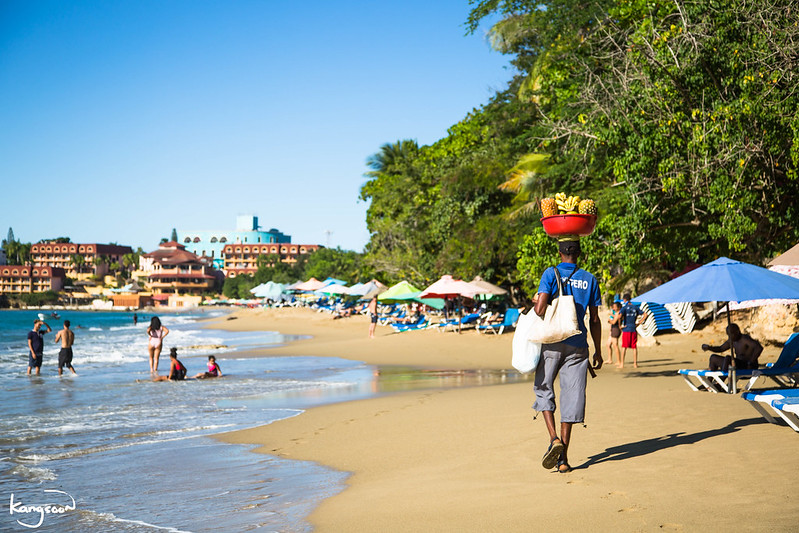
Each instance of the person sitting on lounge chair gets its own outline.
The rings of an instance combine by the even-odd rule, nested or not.
[[[759,365],[758,359],[763,350],[762,344],[747,334],[742,334],[738,325],[732,322],[727,328],[728,339],[722,344],[718,346],[713,346],[706,344],[701,345],[702,350],[717,353],[721,353],[730,350],[730,338],[734,348],[736,368],[741,369],[757,369]],[[722,356],[713,354],[709,357],[709,369],[712,371],[718,370],[727,371],[731,363],[731,356]]]

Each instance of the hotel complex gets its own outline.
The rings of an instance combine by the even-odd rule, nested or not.
[[[133,253],[132,247],[107,244],[96,244],[62,243],[51,241],[31,245],[31,260],[34,266],[48,266],[62,269],[68,277],[79,280],[87,279],[91,276],[101,277],[109,272],[109,265],[115,262],[121,265],[125,254]],[[74,261],[79,256],[78,264]]]
[[[124,288],[114,290],[115,280],[103,277],[113,273],[110,267],[115,264],[129,270],[129,259],[134,254],[132,247],[113,244],[59,242],[49,241],[32,244],[30,250],[30,263],[25,265],[5,265],[5,253],[0,249],[0,293],[35,293],[66,290],[74,296],[75,290],[98,296],[113,297],[115,305],[138,307],[152,302],[160,303],[177,296],[196,298],[198,302],[202,296],[219,289],[224,278],[256,273],[260,265],[278,262],[293,264],[318,250],[319,244],[291,244],[291,236],[274,229],[260,231],[257,215],[238,216],[234,231],[176,231],[178,240],[160,244],[157,250],[139,255],[138,270],[131,273],[134,283]],[[145,291],[141,292],[136,282],[144,286]],[[77,283],[66,287],[69,279]]]
[[[177,242],[185,246],[186,250],[200,256],[210,257],[216,268],[221,269],[225,267],[223,253],[226,244],[254,244],[291,243],[291,235],[286,235],[276,229],[271,229],[267,231],[261,231],[258,222],[258,217],[253,215],[243,215],[237,217],[235,230],[194,230],[190,231],[182,230],[177,230]]]

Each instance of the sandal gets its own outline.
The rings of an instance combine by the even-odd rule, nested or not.
[[[546,469],[551,469],[557,465],[564,447],[561,441],[557,438],[552,439],[548,448],[542,459],[542,466]]]
[[[557,463],[557,471],[562,474],[569,473],[572,469],[572,468],[567,462],[563,460],[559,460]]]

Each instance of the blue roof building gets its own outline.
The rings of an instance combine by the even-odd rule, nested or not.
[[[257,244],[280,243],[291,243],[291,236],[285,234],[274,228],[262,232],[258,223],[258,217],[253,215],[242,215],[237,217],[236,230],[177,230],[178,242],[187,250],[199,256],[210,257],[213,261],[214,267],[220,269],[224,267],[223,247],[227,244]]]

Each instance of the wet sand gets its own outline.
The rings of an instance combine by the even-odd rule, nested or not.
[[[640,342],[639,369],[631,369],[630,352],[624,371],[606,365],[589,384],[586,426],[575,426],[569,455],[574,471],[563,475],[541,468],[540,460],[548,441],[542,416],[533,419],[531,382],[441,390],[414,390],[371,399],[316,407],[299,416],[254,429],[219,435],[222,441],[259,444],[256,451],[290,459],[310,460],[351,474],[346,490],[322,503],[310,517],[315,531],[674,531],[702,531],[722,529],[741,531],[793,531],[799,514],[793,491],[796,468],[792,460],[799,444],[799,435],[787,427],[768,424],[740,396],[692,392],[675,371],[681,367],[704,368],[708,357],[698,346],[719,341],[718,328],[707,328],[689,335],[667,334]],[[246,310],[214,327],[243,330],[264,329],[314,337],[264,352],[276,356],[305,355],[344,357],[377,365],[405,365],[431,369],[510,369],[510,337],[420,330],[396,335],[389,327],[378,327],[376,339],[367,339],[368,320],[363,316],[334,320],[329,315],[301,309]],[[760,363],[775,361],[780,348],[768,345]]]

